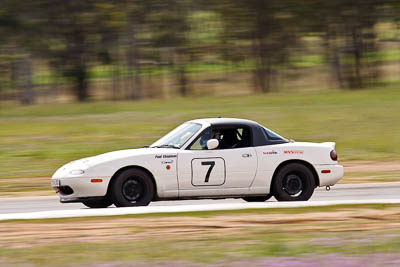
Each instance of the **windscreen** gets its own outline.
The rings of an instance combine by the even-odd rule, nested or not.
[[[192,123],[188,122],[181,125],[176,128],[160,139],[151,145],[150,147],[169,147],[180,148],[199,131],[202,127],[202,125],[197,123]]]

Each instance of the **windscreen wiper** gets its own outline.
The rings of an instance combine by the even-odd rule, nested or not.
[[[165,145],[153,146],[150,148],[169,148],[180,149],[178,146],[170,144],[163,144]]]

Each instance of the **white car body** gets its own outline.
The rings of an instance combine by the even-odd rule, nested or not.
[[[189,121],[202,127],[179,149],[169,148],[147,148],[131,149],[111,152],[71,162],[58,169],[52,177],[52,185],[58,192],[61,202],[80,202],[85,199],[106,196],[109,190],[110,181],[122,170],[129,168],[138,168],[144,170],[154,179],[156,193],[153,200],[173,199],[259,196],[270,194],[273,177],[279,167],[288,162],[299,162],[307,165],[314,174],[316,186],[331,186],[337,183],[343,176],[343,167],[330,157],[330,153],[335,147],[335,143],[312,143],[288,141],[281,143],[226,149],[198,150],[187,149],[204,130],[215,125],[249,125],[249,127],[261,127],[268,130],[255,122],[241,119],[213,118]],[[211,171],[205,180],[210,167],[207,162],[214,162]],[[62,192],[61,188],[71,188],[73,192]]]

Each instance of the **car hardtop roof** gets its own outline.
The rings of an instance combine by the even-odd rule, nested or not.
[[[224,125],[235,124],[246,125],[250,127],[260,126],[260,124],[256,122],[250,120],[234,118],[206,118],[202,119],[198,119],[192,120],[189,122],[200,123],[208,123],[212,125]]]

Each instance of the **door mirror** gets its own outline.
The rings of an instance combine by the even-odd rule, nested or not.
[[[217,148],[219,145],[219,141],[216,139],[211,139],[207,141],[207,146],[208,150],[211,150]]]

